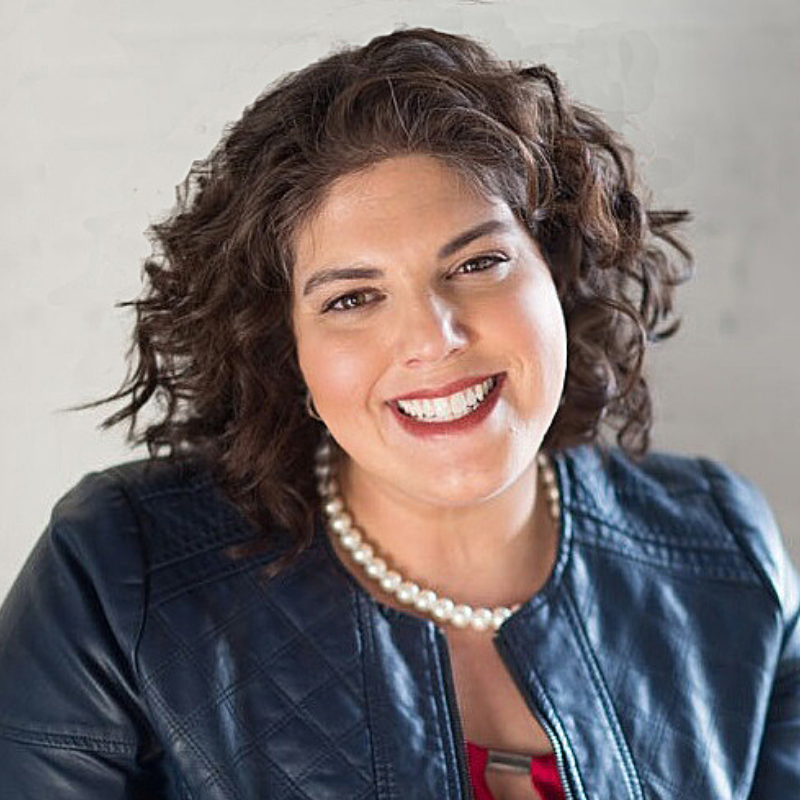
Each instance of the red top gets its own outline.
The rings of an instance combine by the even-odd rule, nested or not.
[[[531,760],[531,778],[534,787],[544,800],[565,800],[565,796],[559,779],[554,752],[539,756],[534,756]],[[470,777],[474,790],[475,800],[494,800],[487,783],[485,775],[485,770],[488,758],[487,749],[467,741],[467,748]]]

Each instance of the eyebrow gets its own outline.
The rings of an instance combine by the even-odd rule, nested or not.
[[[344,267],[331,267],[322,269],[311,275],[305,283],[302,296],[306,296],[325,284],[341,280],[358,280],[379,278],[384,276],[383,270],[373,267],[359,266],[355,264]],[[441,260],[453,255],[476,239],[491,233],[502,232],[510,228],[508,222],[495,219],[491,219],[478,224],[471,228],[459,234],[450,241],[442,246],[438,252],[438,258]]]

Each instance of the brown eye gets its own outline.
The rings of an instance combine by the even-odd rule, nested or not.
[[[341,295],[329,301],[322,309],[322,313],[326,313],[329,311],[340,312],[353,310],[357,310],[367,305],[371,302],[368,298],[377,294],[376,292],[369,290],[359,290]]]
[[[504,257],[494,256],[480,256],[469,260],[460,265],[455,274],[469,274],[477,272],[483,272],[491,269],[500,263],[507,261],[508,259]]]

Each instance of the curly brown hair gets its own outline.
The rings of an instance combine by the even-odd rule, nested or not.
[[[104,429],[128,419],[128,442],[147,445],[150,455],[199,458],[213,470],[223,490],[257,528],[268,532],[276,523],[292,533],[291,559],[311,540],[316,497],[312,465],[321,425],[304,410],[305,386],[298,365],[291,320],[293,235],[319,208],[332,181],[395,155],[424,154],[440,159],[489,196],[502,197],[538,242],[553,274],[567,323],[568,362],[563,401],[542,446],[553,450],[580,443],[602,443],[603,424],[615,429],[619,445],[634,458],[647,451],[652,420],[651,394],[642,367],[647,345],[674,333],[673,290],[691,271],[691,254],[674,236],[674,228],[689,217],[686,211],[652,210],[636,177],[632,152],[598,114],[568,99],[555,73],[548,68],[502,61],[475,40],[430,29],[400,29],[355,48],[344,48],[276,82],[231,126],[208,158],[194,163],[168,218],[150,227],[154,253],[145,263],[145,288],[139,299],[118,305],[135,307],[136,320],[126,376],[118,392],[83,408],[127,398],[127,405],[101,422]],[[160,417],[139,431],[138,414],[150,400],[160,406]]]

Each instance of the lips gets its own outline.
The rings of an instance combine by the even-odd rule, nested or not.
[[[420,390],[415,392],[394,398],[389,403],[395,403],[400,400],[430,399],[449,396],[470,387],[481,383],[492,377],[498,377],[505,373],[488,373],[458,380],[436,388]]]
[[[420,439],[427,439],[445,436],[465,435],[477,428],[491,415],[499,400],[506,373],[500,373],[494,383],[494,387],[479,405],[469,413],[451,420],[422,420],[406,414],[401,411],[398,403],[392,402],[388,404],[393,417],[404,431]]]

